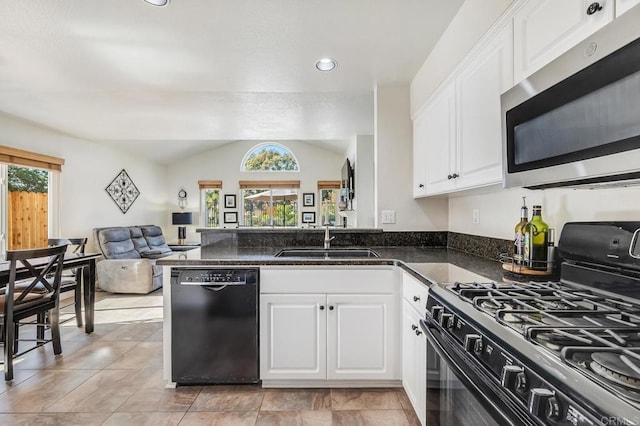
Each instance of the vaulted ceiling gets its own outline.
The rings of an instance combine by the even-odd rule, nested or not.
[[[171,0],[167,7],[154,7],[141,0],[0,0],[0,111],[84,139],[105,143],[145,155],[161,164],[236,140],[308,140],[335,149],[356,134],[373,134],[373,91],[376,85],[408,84],[464,0]],[[313,67],[316,59],[327,56],[338,60],[338,67],[332,72],[319,72]]]

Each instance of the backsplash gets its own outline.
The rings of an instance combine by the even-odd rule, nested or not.
[[[501,253],[513,253],[513,241],[488,237],[465,234],[452,232],[448,232],[447,244],[447,248],[461,251],[482,257],[494,260],[498,260]]]

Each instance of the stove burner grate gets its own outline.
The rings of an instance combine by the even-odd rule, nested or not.
[[[640,363],[636,360],[631,360],[628,356],[614,352],[596,352],[591,355],[592,361],[589,365],[592,370],[603,377],[616,383],[636,390],[640,390]]]

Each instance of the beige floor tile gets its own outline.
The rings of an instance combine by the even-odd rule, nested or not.
[[[118,412],[113,414],[102,424],[105,426],[171,426],[178,425],[183,417],[184,413],[136,413]]]
[[[259,409],[263,400],[264,392],[244,391],[221,391],[213,387],[204,387],[192,405],[189,411],[253,411]]]
[[[149,389],[141,389],[137,391],[132,395],[118,408],[117,412],[186,412],[194,402],[201,390],[201,387],[181,387],[174,389],[167,389],[160,387]]]
[[[258,426],[303,426],[303,421],[300,412],[296,411],[259,411],[255,425]]]
[[[162,342],[163,340],[163,329],[161,328],[155,332],[144,341],[147,341]]]
[[[261,408],[261,411],[287,411],[310,410],[331,410],[331,398],[329,389],[323,389],[321,390],[273,390],[265,393]]]
[[[56,364],[55,368],[68,370],[73,369],[100,369],[104,368],[128,352],[136,346],[138,342],[123,342],[97,341],[68,356],[64,356],[62,360]]]
[[[138,321],[133,321],[126,324],[122,324],[111,332],[103,336],[100,340],[115,341],[130,341],[141,342],[146,340],[159,330],[162,330],[162,320],[158,319],[150,322]]]
[[[72,391],[67,394],[59,401],[44,410],[48,412],[115,412],[129,397],[135,393],[139,385],[139,373],[133,373],[129,370],[102,370]]]
[[[53,346],[48,344],[29,352],[14,359],[14,370],[22,370],[47,369],[52,368],[61,367],[64,360],[81,350],[89,345],[89,342],[69,341],[62,341],[62,354],[56,356],[53,352]]]
[[[212,411],[214,412],[189,412],[185,414],[179,426],[201,426],[205,425],[216,426],[254,426],[258,412],[254,411],[218,412]]]
[[[0,366],[0,394],[1,394],[10,389],[39,373],[39,370],[15,369],[14,365],[14,376],[13,380],[8,382],[4,380],[4,371],[3,366]]]
[[[406,416],[404,410],[363,410],[360,412],[365,425],[369,425],[374,426],[374,425],[387,426],[408,426],[409,424]]]
[[[9,413],[11,412],[15,413],[26,412],[37,413],[43,411],[47,408],[66,396],[99,372],[96,370],[82,370],[74,371],[52,370],[45,370],[14,386],[10,389],[0,395],[0,412]]]
[[[139,370],[149,368],[156,368],[161,371],[163,362],[162,342],[141,342],[112,363],[105,367],[107,369],[124,369]]]
[[[380,390],[358,389],[331,389],[331,406],[333,410],[340,410],[395,409],[402,409],[398,396],[397,390]]]
[[[43,426],[88,426],[101,425],[110,415],[110,413],[58,413],[54,414],[44,413],[39,414],[0,414],[0,424],[4,425],[21,426],[30,426],[34,425]]]

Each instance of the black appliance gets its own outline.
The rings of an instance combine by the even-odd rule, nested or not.
[[[171,380],[178,384],[238,384],[259,382],[259,324],[258,320],[259,280],[259,268],[173,268],[171,274]]]
[[[428,338],[427,350],[437,353],[436,360],[427,361],[427,424],[432,425],[561,425],[565,426],[606,425],[640,425],[640,222],[575,222],[564,225],[557,250],[563,259],[560,282],[455,283],[445,286],[432,286],[429,293],[426,318],[420,323]]]

